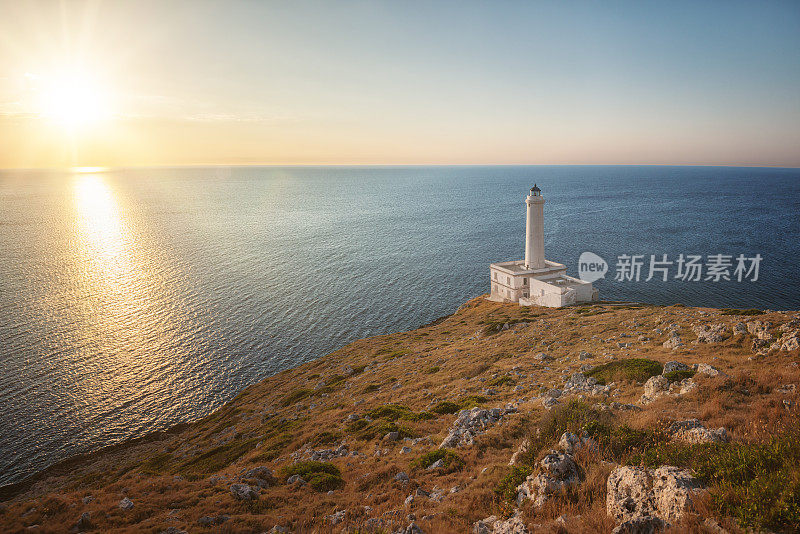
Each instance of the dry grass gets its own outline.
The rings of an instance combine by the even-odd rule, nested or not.
[[[592,422],[617,428],[596,453],[578,456],[585,480],[576,490],[554,498],[539,511],[525,506],[522,517],[539,531],[608,532],[613,526],[605,513],[605,480],[608,470],[599,458],[629,461],[667,422],[696,416],[709,427],[726,426],[737,445],[757,447],[777,435],[785,435],[793,413],[783,402],[798,402],[798,393],[778,391],[783,384],[800,384],[797,353],[777,353],[750,361],[750,335],[731,336],[716,345],[691,344],[674,351],[661,346],[667,335],[653,332],[676,322],[685,341],[693,339],[690,327],[706,322],[732,324],[754,317],[708,309],[603,304],[565,309],[531,309],[474,299],[454,315],[412,331],[357,341],[323,358],[283,372],[247,389],[227,406],[192,424],[59,466],[26,485],[0,491],[6,507],[0,518],[2,532],[26,532],[29,525],[40,524],[40,532],[64,532],[87,510],[98,532],[160,532],[170,526],[200,533],[199,517],[229,515],[213,532],[265,532],[278,523],[301,533],[363,526],[369,518],[380,518],[385,532],[407,524],[405,517],[411,511],[426,532],[465,532],[478,519],[511,511],[500,487],[509,474],[508,460],[523,436],[533,436],[534,446],[527,460],[532,466],[566,429],[577,430]],[[532,397],[547,389],[562,386],[565,378],[588,362],[606,382],[616,382],[614,401],[635,403],[642,394],[641,382],[659,366],[670,360],[711,363],[731,378],[694,376],[699,388],[691,394],[660,399],[640,412],[610,412],[594,408],[612,399],[585,399],[583,405],[546,412]],[[235,502],[228,489],[242,470],[264,464],[280,475],[293,464],[291,452],[339,446],[343,442],[360,454],[330,460],[342,482],[323,481],[315,487],[279,485],[261,490],[257,503]],[[478,405],[494,407],[522,399],[521,410],[479,436],[474,447],[455,450],[458,468],[429,471],[412,463],[436,449],[460,409]],[[731,529],[739,519],[721,516],[719,501],[699,502],[699,509]],[[435,486],[444,492],[441,502],[418,497],[409,508],[403,501],[419,487],[431,491]],[[419,443],[382,441],[390,430],[428,439]],[[772,322],[775,330],[792,316],[771,311],[754,318]],[[349,518],[335,527],[326,522],[326,516],[347,509]],[[116,506],[125,494],[136,504],[132,510],[122,511]],[[679,528],[701,533],[699,523],[689,520]],[[412,479],[406,486],[393,479],[402,470]],[[553,358],[545,363],[533,358],[541,351]],[[577,359],[582,350],[594,355],[587,362]],[[346,419],[353,412],[362,418],[354,423]],[[87,505],[81,501],[87,494],[94,497]],[[563,514],[565,524],[553,522]],[[652,340],[637,341],[642,333]],[[633,344],[621,349],[618,342]]]

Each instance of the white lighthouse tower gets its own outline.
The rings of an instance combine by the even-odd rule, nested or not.
[[[525,259],[490,264],[490,300],[502,302],[517,302],[522,305],[536,305],[552,307],[559,307],[598,299],[598,291],[589,283],[566,275],[566,267],[562,264],[546,260],[544,253],[544,198],[539,187],[535,183],[525,201],[527,211],[526,218]]]
[[[525,269],[541,269],[545,268],[544,246],[543,223],[543,211],[544,199],[541,195],[541,191],[535,183],[526,200],[527,211],[526,226]]]

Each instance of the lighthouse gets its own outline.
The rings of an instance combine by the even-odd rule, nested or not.
[[[490,293],[487,299],[498,302],[515,302],[525,306],[536,306],[560,307],[598,299],[598,291],[588,282],[568,276],[564,265],[546,259],[544,253],[543,212],[544,200],[541,190],[535,183],[525,200],[526,208],[525,260],[517,260],[494,263],[490,264]]]
[[[526,226],[525,269],[543,269],[545,266],[544,245],[543,228],[543,211],[544,199],[541,194],[541,190],[535,183],[526,200],[527,211]]]

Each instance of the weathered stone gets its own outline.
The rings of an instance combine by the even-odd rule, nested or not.
[[[395,475],[394,479],[401,482],[408,482],[409,480],[409,476],[404,472],[400,472]]]
[[[286,479],[287,484],[292,484],[299,483],[300,485],[304,485],[307,483],[299,474],[295,474],[290,476]]]
[[[541,460],[539,472],[530,475],[517,489],[517,505],[521,506],[527,498],[533,500],[535,507],[541,507],[549,496],[580,482],[580,470],[571,455],[552,451]]]
[[[509,467],[517,464],[521,456],[525,455],[528,451],[530,446],[530,440],[526,438],[520,443],[517,449],[513,454],[509,462]]]
[[[476,436],[483,433],[490,427],[500,421],[504,415],[518,411],[512,404],[504,408],[496,408],[489,410],[477,407],[467,410],[463,410],[459,413],[450,430],[447,437],[440,443],[440,448],[467,447],[472,445]]]
[[[235,499],[247,501],[254,500],[258,498],[258,494],[256,490],[251,487],[247,484],[234,484],[230,486],[230,492]]]
[[[503,520],[499,519],[495,516],[491,516],[477,522],[473,526],[472,534],[528,534],[528,530],[524,522],[519,515],[519,510],[516,510],[515,514],[507,520]]]
[[[768,332],[772,325],[770,322],[757,320],[757,321],[746,322],[747,329],[749,333],[757,338],[757,339],[765,341],[769,341],[772,339],[772,335]]]
[[[438,459],[440,460],[437,460],[428,467],[427,470],[433,470],[438,469],[444,467],[444,463],[442,459]]]
[[[695,369],[698,374],[703,374],[708,376],[715,377],[720,375],[727,376],[727,375],[716,368],[708,364],[704,363],[697,363]]]
[[[92,528],[91,515],[88,511],[83,513],[77,521],[75,525],[75,530],[81,532]]]
[[[679,335],[673,332],[673,334],[661,345],[666,348],[673,349],[683,346],[683,343]]]
[[[692,329],[698,338],[697,343],[717,343],[724,340],[725,324],[705,324],[696,326]]]
[[[648,379],[644,385],[644,393],[641,398],[641,402],[646,404],[669,392],[669,381],[664,375],[657,375]]]
[[[727,430],[723,427],[711,430],[707,429],[698,419],[689,419],[691,420],[677,421],[670,426],[669,431],[673,439],[677,439],[691,443],[711,443],[728,441]]]
[[[125,510],[129,510],[133,508],[134,504],[128,497],[124,497],[119,503],[119,508]]]
[[[612,532],[612,534],[654,534],[662,529],[665,524],[663,520],[659,518],[651,516],[643,516],[628,520],[627,520],[618,525]]]
[[[229,516],[225,515],[219,515],[215,516],[204,516],[198,519],[197,522],[200,526],[208,527],[220,525],[229,520]]]
[[[693,505],[692,499],[702,488],[690,471],[670,466],[662,466],[654,470],[628,466],[614,469],[607,480],[607,514],[621,524],[634,520],[625,529],[647,528],[647,521],[635,522],[636,519],[657,518],[667,524],[678,522]],[[624,532],[640,532],[637,530],[624,530]]]
[[[252,483],[262,488],[266,488],[276,484],[277,480],[270,469],[265,466],[260,466],[258,467],[244,471],[240,476],[240,480]]]

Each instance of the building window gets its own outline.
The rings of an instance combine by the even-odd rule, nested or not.
[[[511,281],[510,277],[507,277],[507,284],[510,285],[511,285]]]
[[[523,285],[528,285],[528,280],[527,278],[523,278]]]
[[[494,275],[494,279],[497,280],[498,278],[497,272],[494,272],[493,275]]]
[[[529,296],[527,291],[523,292],[523,297],[527,298]]]

